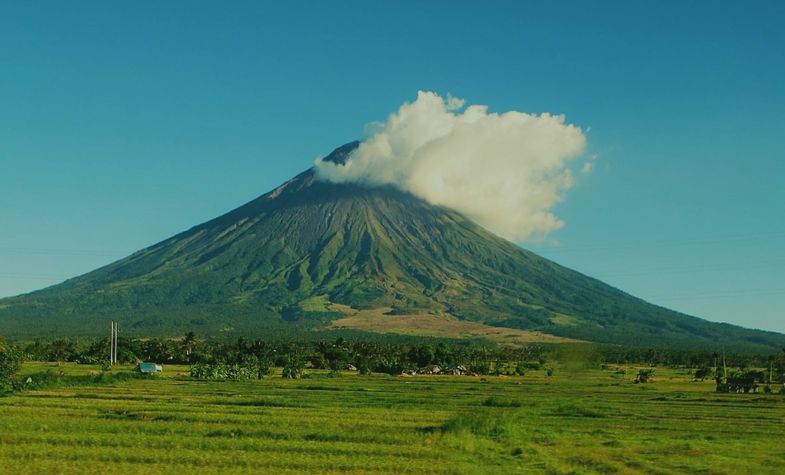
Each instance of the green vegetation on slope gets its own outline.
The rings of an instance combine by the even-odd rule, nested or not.
[[[38,292],[3,300],[0,309],[0,332],[13,337],[99,334],[105,331],[97,322],[117,319],[125,332],[138,335],[171,335],[193,330],[203,333],[256,336],[266,333],[322,329],[340,315],[329,303],[347,305],[359,310],[391,307],[394,313],[431,313],[498,326],[543,332],[582,340],[639,345],[714,346],[719,344],[762,351],[785,344],[785,335],[713,323],[654,306],[609,286],[540,257],[491,234],[456,212],[433,206],[398,190],[331,184],[316,180],[312,171],[307,171],[267,194],[235,210],[96,271]],[[327,158],[340,159],[352,145]]]

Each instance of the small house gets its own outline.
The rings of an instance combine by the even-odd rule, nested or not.
[[[419,369],[417,372],[419,374],[438,374],[441,372],[441,368],[437,365],[429,365]]]
[[[460,365],[454,365],[447,367],[443,374],[456,375],[464,375],[468,374],[468,371],[464,366]]]
[[[162,366],[155,363],[149,362],[143,362],[138,365],[138,369],[141,373],[146,374],[150,374],[158,372],[162,372],[163,370]]]

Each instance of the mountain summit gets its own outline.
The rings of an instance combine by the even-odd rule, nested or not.
[[[127,332],[143,335],[172,335],[189,331],[258,335],[267,330],[302,331],[333,328],[362,314],[362,324],[343,325],[368,331],[390,331],[389,323],[397,318],[409,326],[396,331],[413,335],[425,320],[429,327],[510,328],[531,332],[532,340],[550,341],[555,336],[608,343],[689,346],[737,345],[761,350],[785,344],[785,335],[708,322],[647,303],[610,286],[538,256],[496,236],[454,211],[436,206],[391,187],[368,187],[319,181],[312,168],[241,207],[95,271],[30,294],[0,300],[0,333],[10,337],[96,334],[104,331],[104,322],[115,318]],[[354,141],[335,150],[323,160],[343,164],[359,143]]]

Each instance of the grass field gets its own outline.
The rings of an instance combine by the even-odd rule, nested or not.
[[[691,383],[686,371],[658,369],[655,383],[634,386],[630,370],[625,377],[615,376],[613,370],[571,371],[560,369],[550,378],[538,371],[519,377],[418,376],[410,377],[344,375],[339,378],[313,372],[308,380],[269,379],[250,382],[198,382],[184,377],[186,367],[166,367],[163,375],[155,378],[86,384],[97,369],[87,366],[28,363],[23,369],[23,379],[48,370],[63,371],[61,386],[27,391],[0,399],[0,472],[18,474],[77,473],[479,473],[782,473],[785,459],[785,395],[714,395],[712,383]],[[67,382],[81,376],[85,381]]]

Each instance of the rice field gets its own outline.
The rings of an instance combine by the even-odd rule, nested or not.
[[[557,370],[552,378],[539,371],[520,377],[418,376],[408,377],[346,373],[339,377],[313,371],[307,380],[286,380],[274,377],[253,382],[200,382],[185,377],[187,367],[166,367],[163,375],[147,379],[131,379],[107,384],[67,383],[70,378],[98,371],[88,366],[27,363],[23,378],[49,370],[63,373],[63,386],[32,390],[0,398],[0,472],[17,474],[96,473],[203,473],[207,474],[248,473],[436,473],[782,473],[785,461],[785,395],[713,394],[713,382],[693,383],[686,371],[658,369],[655,383],[632,385],[631,371],[621,378],[611,370]]]

